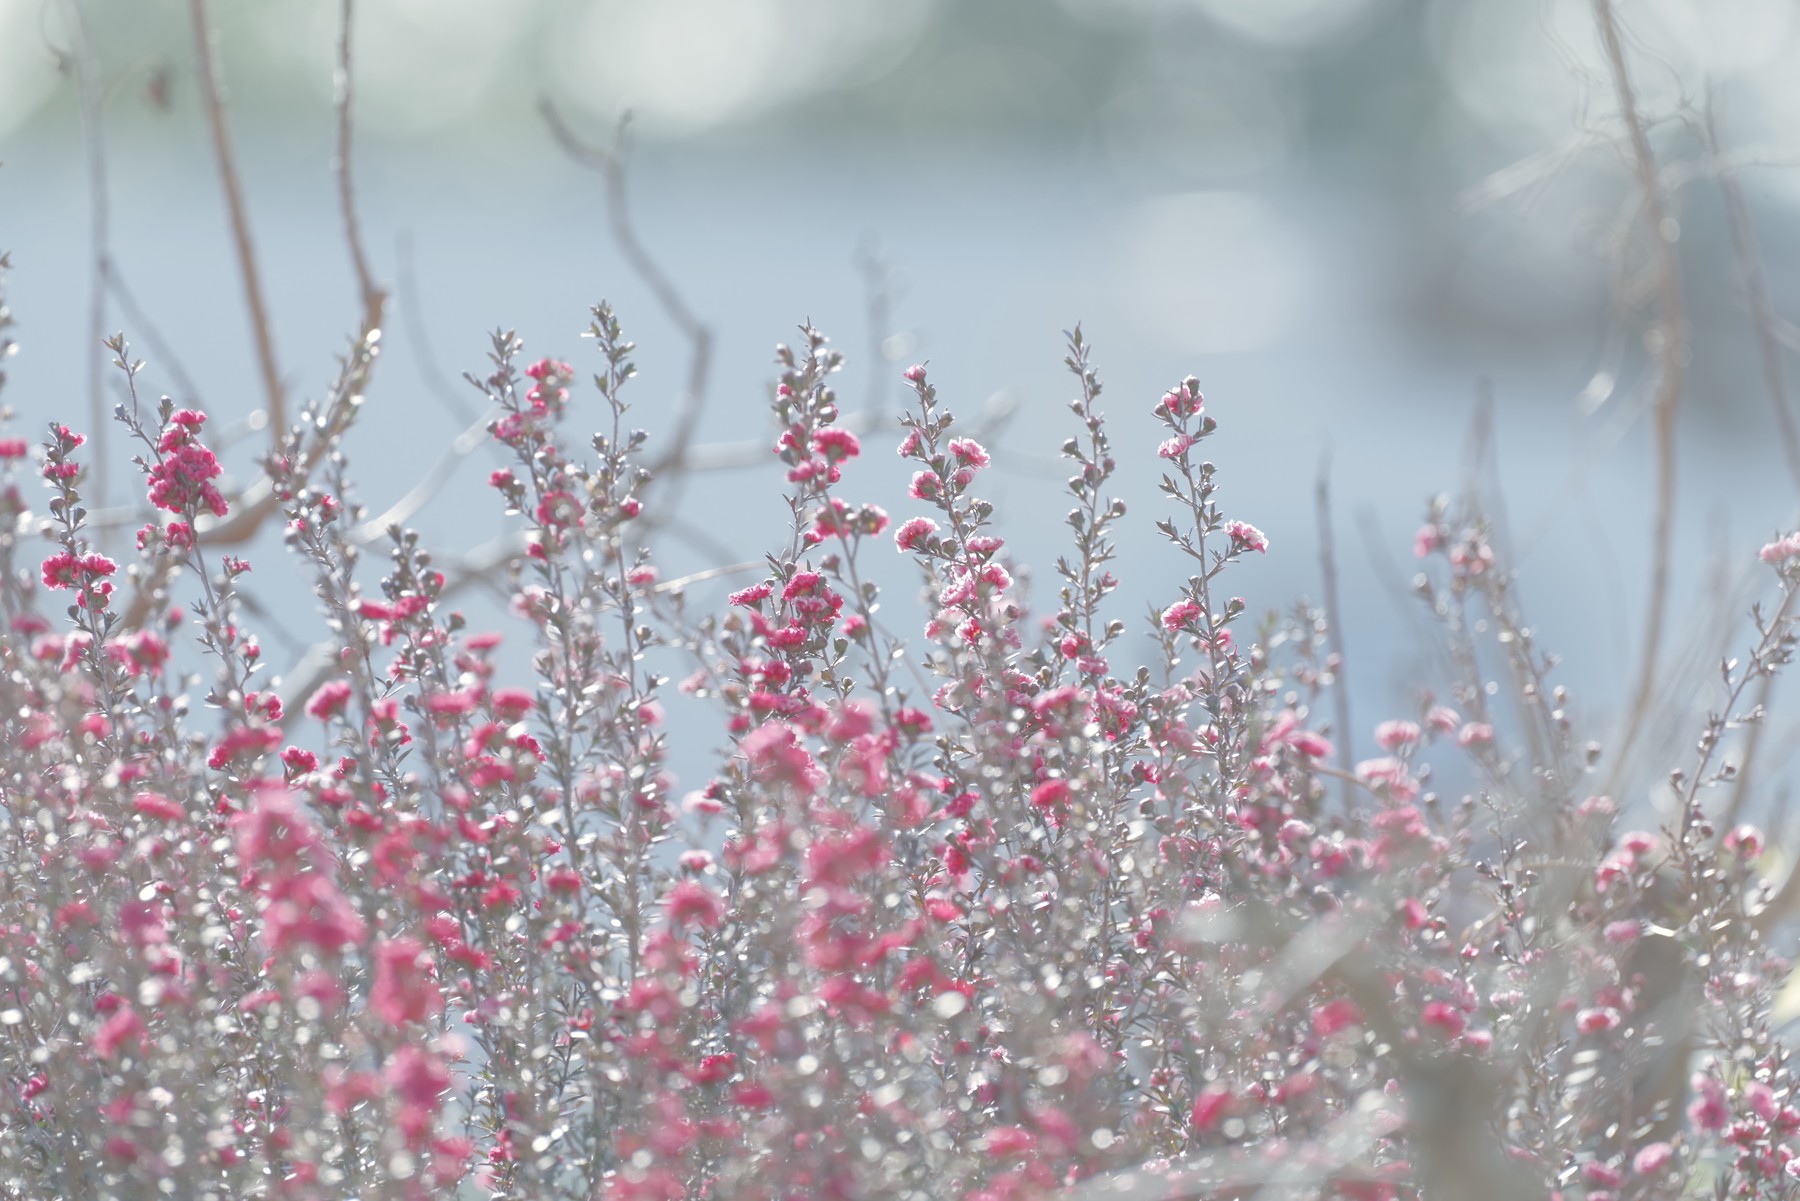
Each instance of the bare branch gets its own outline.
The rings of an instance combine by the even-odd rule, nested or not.
[[[380,330],[368,329],[352,344],[329,395],[302,429],[277,442],[275,454],[288,454],[296,481],[306,481],[353,422],[361,404],[362,394],[379,351]],[[196,522],[195,536],[202,545],[224,547],[243,545],[255,537],[266,521],[279,511],[281,502],[266,471],[233,498],[228,517],[211,522],[203,516]],[[156,571],[142,584],[120,622],[120,630],[138,629],[149,613],[152,595],[166,584],[175,564],[171,557],[163,556]]]
[[[605,183],[608,213],[614,241],[630,267],[649,288],[661,309],[691,343],[687,387],[677,399],[674,429],[667,451],[648,465],[653,477],[672,489],[679,488],[698,427],[709,378],[714,335],[688,305],[671,279],[644,247],[631,220],[627,183],[630,113],[620,119],[612,150],[596,147],[577,136],[548,98],[540,99],[540,110],[555,141],[571,159],[600,173]]]
[[[353,0],[342,0],[334,96],[337,118],[337,146],[335,161],[339,201],[345,236],[363,310],[362,326],[365,330],[380,328],[386,293],[375,284],[366,258],[355,206],[352,149],[354,84],[352,50]]]
[[[352,540],[360,544],[368,544],[383,538],[391,527],[402,525],[423,508],[448,482],[463,459],[490,440],[489,427],[492,419],[491,412],[481,414],[449,445],[429,471],[399,500],[382,513],[363,522],[352,534]]]
[[[254,249],[226,119],[224,89],[214,64],[211,30],[205,0],[189,0],[202,102],[206,111],[229,218],[270,419],[272,444],[279,445],[286,432],[286,405],[285,390],[277,364],[270,323],[264,299]]]
[[[410,237],[403,231],[396,239],[397,278],[396,289],[407,342],[418,370],[439,400],[457,421],[465,427],[474,423],[478,416],[477,409],[463,399],[463,391],[445,375],[438,364],[438,357],[433,347],[429,329],[420,305]]]
[[[1670,584],[1676,481],[1676,417],[1686,378],[1685,303],[1679,258],[1674,241],[1677,232],[1667,211],[1661,178],[1637,102],[1611,0],[1591,0],[1627,134],[1629,149],[1653,253],[1657,317],[1646,339],[1656,366],[1653,424],[1656,483],[1652,573],[1639,672],[1624,736],[1616,753],[1616,762],[1625,762],[1654,700]]]
[[[1717,120],[1717,101],[1715,96],[1706,105],[1704,126],[1708,157],[1725,203],[1726,216],[1736,262],[1742,278],[1755,329],[1765,383],[1789,470],[1800,490],[1800,433],[1790,404],[1780,341],[1776,334],[1774,318],[1765,278],[1760,261],[1753,224],[1734,166],[1724,158]]]
[[[207,408],[202,392],[180,356],[130,289],[117,262],[109,257],[104,264],[106,286],[136,338],[141,337],[161,369],[166,370],[188,407]],[[215,447],[224,443],[222,437]]]
[[[106,283],[110,250],[110,215],[99,72],[91,41],[85,2],[77,0],[71,6],[75,17],[76,55],[82,128],[86,156],[90,218],[89,320],[87,333],[89,436],[93,439],[95,466],[91,474],[93,500],[98,507],[107,504],[110,425],[104,397],[103,374],[107,361],[102,344],[106,336]]]
[[[1347,656],[1344,649],[1342,626],[1342,608],[1339,601],[1338,582],[1329,485],[1330,452],[1328,448],[1321,457],[1315,484],[1315,502],[1320,544],[1319,553],[1324,605],[1327,624],[1327,646],[1335,659],[1332,688],[1335,708],[1334,714],[1338,764],[1342,771],[1350,773],[1355,760],[1347,675]],[[1342,788],[1344,801],[1347,807],[1350,800],[1350,788],[1346,783]]]

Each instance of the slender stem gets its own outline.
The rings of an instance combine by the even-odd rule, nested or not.
[[[1348,775],[1354,762],[1353,733],[1347,677],[1347,663],[1342,634],[1342,610],[1338,593],[1338,578],[1332,522],[1329,482],[1329,451],[1321,461],[1315,488],[1315,500],[1320,542],[1320,563],[1327,630],[1327,648],[1335,658],[1332,685],[1337,756],[1340,768]],[[1345,805],[1350,803],[1350,791],[1347,783],[1343,789]]]
[[[88,365],[89,433],[93,440],[92,499],[98,509],[107,505],[110,456],[106,450],[110,436],[104,398],[103,373],[107,361],[101,346],[104,340],[109,253],[109,200],[102,117],[103,109],[98,66],[90,38],[85,4],[78,0],[72,5],[76,21],[80,107],[87,162],[90,215],[90,264],[88,342]]]
[[[270,325],[226,118],[224,90],[214,65],[211,30],[205,0],[189,0],[201,94],[210,127],[215,156],[222,184],[260,371],[262,377],[273,444],[278,447],[286,428],[285,392],[277,364]]]
[[[1592,0],[1593,9],[1628,136],[1632,163],[1655,258],[1657,318],[1648,342],[1658,371],[1653,406],[1656,489],[1650,595],[1639,670],[1626,731],[1616,756],[1623,763],[1641,731],[1654,699],[1669,592],[1676,488],[1676,418],[1686,376],[1685,305],[1679,258],[1674,241],[1676,232],[1668,214],[1658,167],[1632,85],[1612,0]]]
[[[1723,153],[1716,120],[1716,103],[1709,103],[1704,116],[1708,155],[1715,170],[1725,209],[1735,259],[1742,277],[1755,328],[1764,378],[1788,467],[1796,486],[1800,488],[1800,435],[1789,400],[1781,346],[1776,335],[1774,315],[1758,254],[1754,228],[1735,168]]]
[[[354,82],[352,63],[353,0],[342,0],[334,97],[337,119],[337,146],[334,163],[338,187],[338,197],[348,250],[364,312],[363,325],[365,330],[379,328],[385,299],[385,292],[374,283],[365,252],[355,205],[352,150]]]
[[[712,329],[700,319],[666,271],[654,259],[638,234],[629,207],[627,160],[630,142],[630,113],[620,120],[613,149],[603,149],[582,141],[547,98],[538,106],[554,139],[571,160],[600,172],[605,183],[608,215],[615,244],[635,274],[647,286],[666,315],[691,343],[687,387],[677,399],[674,430],[666,451],[648,466],[653,478],[663,481],[668,490],[659,503],[673,508],[687,475],[688,455],[698,429],[709,381],[713,341]]]

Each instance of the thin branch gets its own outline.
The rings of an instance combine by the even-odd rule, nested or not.
[[[278,446],[287,432],[285,391],[277,364],[272,334],[226,119],[224,90],[214,64],[211,30],[205,0],[189,0],[202,102],[208,117],[215,157],[222,184],[270,420],[272,444]]]
[[[662,529],[700,554],[708,561],[732,561],[742,548],[733,548],[702,525],[685,519],[678,515],[670,515],[651,527]]]
[[[733,470],[761,466],[773,460],[770,440],[766,437],[695,445],[686,455],[685,467],[691,471]],[[836,424],[860,436],[873,430],[877,424],[876,414],[864,411],[849,414]]]
[[[1739,173],[1752,168],[1790,170],[1800,166],[1800,155],[1767,148],[1750,148],[1708,156],[1703,159],[1678,161],[1665,166],[1661,173],[1665,195],[1672,195],[1695,182],[1716,176],[1722,170]]]
[[[167,372],[188,407],[204,409],[208,407],[197,384],[173,346],[163,334],[149,313],[139,303],[129,287],[117,262],[109,257],[104,264],[106,286],[136,338],[140,336],[147,345],[160,369]]]
[[[756,560],[707,569],[658,583],[651,587],[650,591],[657,593],[677,593],[691,585],[713,579],[746,572],[767,570],[767,560]]]
[[[1355,758],[1352,744],[1353,732],[1347,677],[1347,662],[1342,633],[1342,609],[1340,603],[1329,485],[1330,452],[1328,448],[1322,455],[1315,483],[1315,502],[1320,544],[1319,555],[1327,630],[1327,647],[1334,660],[1332,689],[1338,764],[1343,773],[1351,774]],[[1349,784],[1343,785],[1343,801],[1347,808],[1351,801]]]
[[[287,456],[293,468],[293,478],[303,485],[354,421],[372,366],[379,353],[380,330],[368,329],[352,345],[326,400],[315,413],[309,413],[306,425],[277,442],[274,454]],[[200,543],[209,547],[238,546],[253,539],[266,521],[280,510],[281,500],[267,471],[230,499],[229,515],[214,522],[203,516],[196,521],[195,536]],[[149,612],[151,596],[166,584],[176,565],[172,557],[162,556],[156,570],[140,584],[137,595],[121,617],[121,630],[139,629]]]
[[[335,160],[339,202],[347,245],[363,311],[363,329],[379,329],[386,293],[374,283],[365,253],[355,206],[352,150],[354,85],[352,50],[353,0],[341,0],[337,69],[334,84],[334,96],[337,119],[337,146]]]
[[[1800,435],[1790,403],[1780,342],[1776,335],[1773,312],[1758,252],[1753,224],[1735,169],[1723,159],[1716,117],[1716,98],[1706,105],[1704,127],[1707,149],[1723,199],[1734,255],[1743,281],[1757,338],[1765,384],[1791,476],[1800,490]]]
[[[441,403],[462,426],[472,425],[479,415],[474,407],[463,399],[463,392],[441,370],[419,299],[410,236],[403,232],[396,239],[396,289],[407,341],[418,370]]]
[[[491,412],[480,414],[445,450],[429,471],[399,500],[382,513],[363,522],[352,534],[352,541],[365,545],[383,538],[391,527],[402,525],[418,512],[447,484],[462,460],[475,450],[491,441],[489,429],[493,416]]]
[[[1522,206],[1529,213],[1551,181],[1603,138],[1597,131],[1579,131],[1561,146],[1532,153],[1494,172],[1456,197],[1456,209],[1460,214],[1467,215],[1480,211],[1521,192],[1531,193]]]
[[[91,474],[93,501],[98,508],[107,504],[110,426],[104,396],[103,373],[108,361],[102,345],[106,336],[106,284],[110,251],[110,211],[102,117],[103,109],[98,72],[83,0],[72,3],[76,36],[81,118],[86,155],[90,214],[90,269],[87,343],[88,361],[89,436],[93,439],[95,468]]]
[[[664,479],[673,492],[679,490],[701,416],[709,379],[713,341],[712,330],[699,319],[681,295],[675,284],[648,252],[631,221],[627,183],[627,162],[630,145],[630,113],[621,117],[611,150],[588,144],[576,134],[547,97],[538,105],[555,142],[574,161],[599,172],[604,180],[610,224],[615,244],[631,268],[650,290],[663,311],[689,341],[691,349],[686,390],[677,398],[673,432],[668,449],[648,466],[653,478]],[[673,504],[673,496],[663,502]]]
[[[523,535],[514,533],[498,537],[460,554],[436,556],[447,577],[438,597],[443,600],[477,585],[494,583],[525,559],[528,547]],[[296,656],[295,664],[283,675],[280,690],[284,709],[291,714],[300,711],[306,699],[338,670],[340,648],[336,640],[326,639]],[[766,569],[766,560],[755,560],[706,569],[655,584],[650,590],[657,593],[677,593],[689,586],[722,577]]]
[[[1591,0],[1628,137],[1632,160],[1654,255],[1657,319],[1648,339],[1657,370],[1653,417],[1656,490],[1649,606],[1644,633],[1639,675],[1616,762],[1625,762],[1654,701],[1670,583],[1676,484],[1676,417],[1685,382],[1685,306],[1679,258],[1673,239],[1675,232],[1666,209],[1662,184],[1644,121],[1639,112],[1611,0]]]

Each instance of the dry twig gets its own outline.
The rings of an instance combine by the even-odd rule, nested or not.
[[[254,341],[256,355],[262,377],[273,445],[279,445],[286,432],[286,392],[277,364],[274,343],[226,117],[224,88],[214,63],[212,36],[205,0],[189,0],[202,102],[208,119],[217,167],[221,178]]]
[[[1592,0],[1594,14],[1625,126],[1645,224],[1653,247],[1656,320],[1647,339],[1656,367],[1653,409],[1656,487],[1650,593],[1639,670],[1624,735],[1617,750],[1617,762],[1625,762],[1655,700],[1661,645],[1668,607],[1676,488],[1676,419],[1686,377],[1685,303],[1675,229],[1667,210],[1662,183],[1644,119],[1639,112],[1612,0]]]

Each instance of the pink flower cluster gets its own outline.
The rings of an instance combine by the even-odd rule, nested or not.
[[[223,473],[214,453],[198,441],[199,430],[206,420],[205,414],[185,409],[176,411],[165,426],[157,442],[158,460],[149,471],[149,499],[154,506],[190,520],[201,508],[218,517],[226,516],[228,503],[213,481]]]
[[[486,388],[508,464],[493,475],[501,506],[531,542],[505,574],[510,628],[473,628],[416,535],[395,536],[380,581],[360,576],[355,495],[276,472],[287,534],[337,640],[320,666],[270,682],[227,566],[186,616],[153,587],[130,615],[102,611],[114,572],[74,515],[76,434],[56,430],[44,451],[61,544],[38,578],[0,580],[5,891],[0,889],[1,1179],[34,1179],[54,1193],[268,1196],[282,1201],[499,1195],[551,1201],[904,1197],[1036,1201],[1078,1190],[1233,1196],[1280,1190],[1357,1201],[1449,1196],[1477,1177],[1500,1195],[1615,1201],[1666,1196],[1791,1197],[1800,1176],[1800,1089],[1781,1024],[1793,927],[1772,836],[1709,797],[1737,731],[1722,716],[1676,776],[1656,762],[1669,812],[1657,829],[1626,829],[1524,624],[1479,514],[1436,505],[1426,525],[1421,589],[1455,641],[1447,679],[1408,710],[1353,730],[1338,725],[1342,662],[1316,612],[1252,624],[1229,584],[1268,537],[1221,513],[1219,474],[1195,451],[1219,430],[1191,379],[1161,397],[1162,449],[1112,447],[1086,340],[1070,333],[1069,548],[1032,595],[983,486],[1006,447],[964,432],[923,367],[912,368],[902,444],[920,513],[892,523],[883,507],[842,496],[866,469],[829,386],[840,360],[816,331],[778,352],[776,483],[792,521],[731,585],[662,580],[637,514],[656,485],[623,421],[632,347],[605,305],[593,311],[601,419],[576,452],[563,434],[574,370],[547,358],[518,373],[519,340],[501,335]],[[1110,494],[1119,464],[1160,476],[1179,583],[1153,607],[1122,603],[1124,502]],[[196,413],[166,423],[150,486],[183,527],[218,495]],[[881,594],[892,575],[925,600],[927,637],[909,648]],[[1744,662],[1774,672],[1797,632],[1785,603]],[[68,630],[38,612],[46,589],[82,591]],[[168,568],[173,525],[142,537],[151,568]],[[1491,662],[1527,682],[1500,702]],[[664,696],[668,663],[685,662],[679,699]],[[21,522],[0,528],[0,553],[19,549]],[[1728,687],[1766,679],[1726,666]]]
[[[118,566],[105,556],[97,553],[90,553],[78,556],[68,551],[61,551],[46,558],[41,567],[42,584],[49,589],[75,589],[78,594],[78,604],[84,608],[104,609],[114,587],[107,578],[116,572]]]

